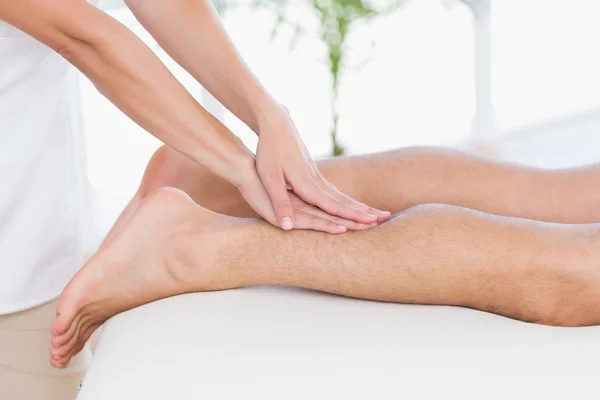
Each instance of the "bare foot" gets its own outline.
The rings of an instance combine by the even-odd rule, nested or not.
[[[216,256],[231,234],[229,228],[236,223],[234,219],[213,213],[196,205],[186,194],[176,189],[164,188],[155,191],[144,200],[131,218],[76,275],[63,292],[57,306],[57,316],[51,328],[52,338],[51,364],[58,368],[65,368],[72,357],[80,351],[93,332],[109,318],[119,313],[152,301],[178,294],[193,291],[228,289],[236,286],[236,280],[215,262]],[[195,253],[203,255],[200,261],[189,254],[184,254],[190,240],[194,241]],[[194,281],[187,271],[190,267],[203,269],[201,273],[196,270],[193,276],[202,276],[202,282]]]

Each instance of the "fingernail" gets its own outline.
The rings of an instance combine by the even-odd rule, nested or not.
[[[339,232],[345,232],[347,231],[347,227],[340,225],[339,224],[337,228]]]
[[[61,357],[57,355],[56,355],[54,356],[53,357],[54,360],[59,360]]]
[[[288,231],[293,229],[293,223],[290,217],[284,217],[282,220],[282,229]]]
[[[391,212],[387,211],[382,211],[383,214],[389,217],[390,215],[391,217]]]
[[[372,214],[367,214],[368,218],[371,220],[377,220],[377,216]]]

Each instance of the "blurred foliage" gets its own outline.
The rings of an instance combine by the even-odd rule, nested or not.
[[[315,13],[319,21],[319,32],[315,32],[325,45],[327,53],[327,61],[331,78],[332,110],[332,125],[330,133],[332,144],[332,155],[336,156],[344,154],[345,149],[338,139],[338,122],[340,116],[337,107],[342,70],[349,67],[347,58],[348,40],[349,34],[356,23],[369,21],[394,11],[408,0],[380,0],[379,3],[384,3],[382,7],[376,7],[363,0],[248,0],[244,1],[226,0],[213,0],[216,8],[222,14],[233,8],[240,6],[249,6],[255,9],[267,9],[274,13],[276,20],[272,32],[272,38],[276,37],[282,27],[291,28],[293,33],[290,40],[290,49],[293,49],[298,39],[305,35],[314,34],[314,32],[307,32],[306,26],[290,17],[294,14],[292,8],[301,5],[306,5]]]

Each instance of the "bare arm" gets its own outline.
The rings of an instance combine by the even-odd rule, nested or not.
[[[55,50],[85,74],[106,97],[143,128],[158,138],[235,185],[241,185],[243,172],[254,167],[253,156],[231,132],[199,105],[152,52],[131,32],[117,21],[82,0],[0,0],[0,18],[24,31]]]
[[[294,210],[288,188],[308,205],[316,206],[328,214],[352,221],[369,224],[376,221],[383,222],[389,218],[389,214],[369,207],[342,194],[320,174],[286,110],[271,97],[243,61],[226,34],[212,5],[209,0],[125,0],[138,19],[168,53],[232,112],[260,136],[256,157],[256,167],[262,183],[270,198],[279,226],[287,230],[302,225],[294,220],[298,215]],[[241,190],[244,197],[251,202],[255,196],[252,190]]]
[[[281,108],[268,93],[243,61],[222,26],[210,0],[126,0],[127,4],[140,22],[153,36],[165,51],[194,77],[229,110],[258,134],[265,118],[282,112]]]

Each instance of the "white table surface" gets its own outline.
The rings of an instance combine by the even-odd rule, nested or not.
[[[461,308],[389,304],[351,299],[296,289],[262,287],[219,292],[183,295],[146,305],[117,316],[107,323],[92,366],[83,384],[78,400],[227,399],[462,399],[600,399],[600,327],[580,328],[556,328],[524,323],[485,313]]]

